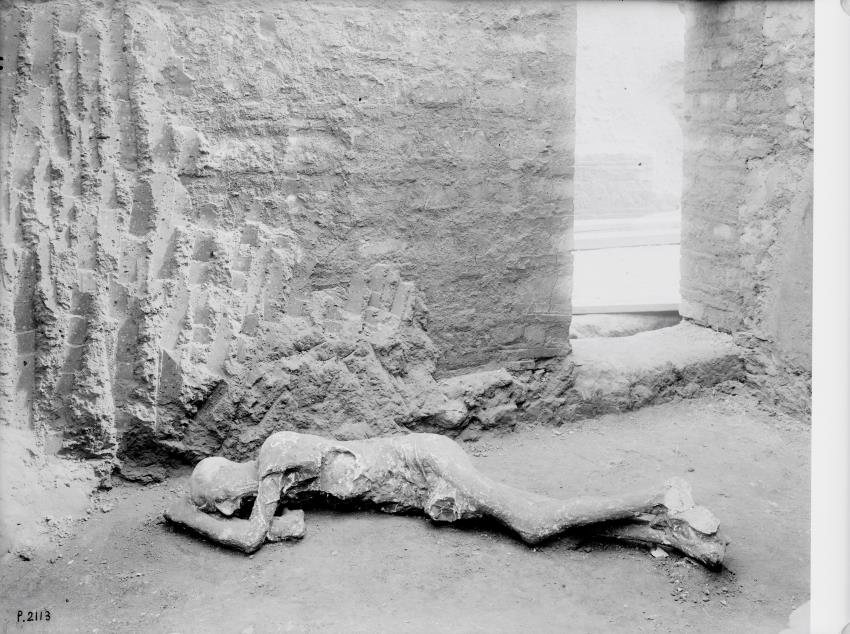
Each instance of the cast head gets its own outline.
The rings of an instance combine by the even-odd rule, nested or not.
[[[222,457],[209,457],[200,461],[193,471],[190,482],[190,499],[200,509],[206,511],[216,510],[227,516],[231,515],[239,508],[243,497],[256,495],[258,488],[258,469],[256,461],[237,463]]]

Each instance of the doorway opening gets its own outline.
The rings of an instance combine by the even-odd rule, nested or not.
[[[647,0],[625,3],[587,0],[578,4],[576,105],[574,263],[572,296],[573,314],[571,338],[627,335],[675,324],[679,321],[679,250],[681,221],[683,76],[684,72],[684,17],[677,3]]]

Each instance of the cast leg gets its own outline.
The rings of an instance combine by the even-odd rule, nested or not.
[[[436,476],[435,481],[445,481],[455,493],[480,514],[493,517],[518,533],[523,540],[530,543],[538,542],[572,527],[606,521],[631,518],[665,504],[688,506],[676,487],[669,486],[662,489],[612,498],[590,497],[565,501],[524,491],[501,483],[479,472],[474,466],[468,455],[452,440],[441,436],[423,435],[418,445],[423,461]]]
[[[483,515],[495,518],[513,530],[527,543],[534,544],[573,528],[611,521],[645,519],[631,526],[628,533],[618,526],[622,539],[669,545],[709,565],[716,565],[722,558],[726,542],[716,536],[717,519],[706,509],[694,505],[688,484],[677,477],[655,490],[612,497],[586,497],[569,500],[561,500],[524,491],[501,483],[480,473],[460,447],[449,439],[427,439],[428,463],[440,480],[448,483],[449,487],[437,485],[437,490],[447,490],[466,507],[471,509],[468,516]],[[433,499],[425,512],[437,519],[445,519],[441,514],[444,508],[452,508],[439,496],[432,496],[438,503],[436,510]]]

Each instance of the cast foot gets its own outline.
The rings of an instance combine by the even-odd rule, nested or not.
[[[709,534],[702,532],[690,524],[687,520],[671,515],[660,515],[651,523],[653,528],[663,533],[662,543],[668,545],[711,568],[717,568],[721,565],[724,558],[728,541],[718,534],[716,518],[712,523],[713,531]],[[703,511],[710,514],[705,508],[699,507]]]
[[[651,522],[652,527],[663,532],[665,543],[712,568],[718,567],[722,563],[728,541],[718,535],[719,522],[715,515],[705,507],[696,505],[693,500],[690,485],[682,478],[671,478],[667,483],[667,489],[664,494],[663,509]]]
[[[681,478],[677,477],[672,477],[666,483],[662,503],[668,513],[681,513],[695,506],[692,495],[691,488],[688,482]]]

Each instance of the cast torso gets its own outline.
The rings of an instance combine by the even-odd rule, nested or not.
[[[335,441],[311,435],[292,432],[279,432],[269,437],[261,448],[259,458],[259,477],[279,473],[284,474],[283,497],[295,496],[305,492],[321,492],[342,500],[361,500],[373,503],[392,511],[415,510],[422,509],[435,479],[427,459],[418,449],[417,434],[355,441]]]

